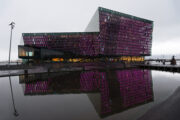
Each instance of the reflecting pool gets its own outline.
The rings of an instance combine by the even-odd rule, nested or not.
[[[11,77],[0,78],[0,94],[1,98],[0,105],[0,120],[20,120],[18,119],[27,120],[50,120],[54,119],[69,120],[101,120],[99,119],[108,120],[135,120],[140,118],[142,119],[146,114],[149,110],[167,100],[176,90],[180,85],[180,74],[176,73],[176,74],[165,72],[145,70],[136,68],[131,69],[113,70],[106,69],[102,70],[92,69],[94,70],[68,72],[25,75],[15,77]],[[16,114],[14,113],[16,110]]]

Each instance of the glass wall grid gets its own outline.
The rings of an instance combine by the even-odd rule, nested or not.
[[[142,56],[151,55],[152,37],[153,26],[153,22],[140,18],[113,11],[103,8],[99,8],[99,23],[100,31],[98,32],[94,32],[60,33],[27,33],[23,34],[23,38],[25,46],[26,45],[33,46],[42,48],[53,49],[62,51],[66,52],[70,52],[76,55],[80,55],[95,56],[99,55],[116,56]]]

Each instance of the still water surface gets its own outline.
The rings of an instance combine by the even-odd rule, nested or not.
[[[164,101],[173,94],[176,89],[180,86],[180,74],[176,74],[165,72],[155,71],[136,69],[129,69],[125,70],[103,70],[99,71],[97,70],[78,72],[66,72],[58,74],[47,74],[11,77],[12,87],[14,98],[15,107],[19,115],[20,116],[14,117],[14,111],[11,92],[9,77],[4,78],[0,78],[0,120],[55,120],[59,119],[64,120],[101,120],[99,119],[108,120],[135,120],[139,118],[145,114],[148,110],[155,106]]]

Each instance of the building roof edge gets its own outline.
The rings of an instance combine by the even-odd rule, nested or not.
[[[153,24],[153,21],[151,20],[146,19],[139,17],[127,14],[116,11],[109,9],[101,7],[98,7],[98,10],[101,11],[107,12],[113,14],[120,15],[118,16],[123,16],[128,18],[137,20],[142,21],[144,22]]]

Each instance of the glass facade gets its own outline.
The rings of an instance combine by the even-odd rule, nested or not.
[[[60,51],[54,50],[49,49],[45,48],[32,47],[26,46],[18,46],[18,53],[20,58],[29,59],[45,59],[57,57],[60,57],[64,55],[64,53]]]
[[[25,45],[33,46],[37,47],[50,49],[55,50],[57,50],[65,52],[69,52],[75,55],[87,55],[91,56],[99,53],[97,52],[99,51],[94,51],[95,44],[97,36],[98,33],[93,33],[94,32],[90,33],[45,33],[27,34],[23,34],[23,37]]]
[[[72,53],[75,56],[132,56],[144,56],[151,55],[152,38],[153,26],[153,22],[149,20],[144,19],[129,15],[114,11],[100,7],[99,7],[94,15],[85,31],[87,32],[62,33],[23,33],[24,46],[29,46],[42,48],[46,48],[50,50],[59,50],[59,51]]]
[[[32,58],[34,58],[37,51],[38,53],[39,51],[40,50],[32,47],[18,46],[18,56],[20,57],[29,58],[27,57]]]
[[[114,11],[109,10],[104,8],[99,8],[100,28],[100,33],[98,37],[98,38],[100,42],[100,53],[106,55],[114,55],[137,56],[141,56],[150,55],[151,53],[152,37],[153,23],[150,21],[138,18],[128,15]]]

